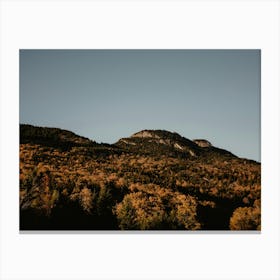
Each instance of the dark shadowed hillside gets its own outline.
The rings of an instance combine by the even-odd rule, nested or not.
[[[48,146],[55,146],[59,145],[61,146],[65,145],[88,146],[94,144],[94,142],[84,137],[79,136],[69,131],[56,128],[41,127],[37,127],[30,125],[20,125],[20,143],[27,143],[40,144]]]
[[[40,229],[49,230],[199,230],[260,230],[261,165],[255,161],[239,158],[227,151],[215,147],[205,139],[190,140],[175,133],[162,130],[145,130],[135,133],[131,137],[123,138],[113,145],[97,143],[68,131],[55,128],[46,128],[20,124],[20,230]]]

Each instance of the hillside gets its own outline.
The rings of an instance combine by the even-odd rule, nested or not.
[[[84,137],[79,136],[70,131],[64,130],[57,128],[37,127],[30,125],[22,124],[24,125],[20,125],[20,143],[25,144],[23,143],[43,144],[41,145],[52,146],[60,145],[64,144],[65,146],[69,145],[84,146],[89,146],[95,143],[94,142]]]
[[[213,147],[209,141],[203,139],[197,140],[192,141],[186,138],[181,136],[177,133],[163,130],[144,130],[134,134],[128,138],[123,138],[118,141],[115,145],[133,153],[143,154],[152,156],[163,155],[167,156],[183,158],[188,159],[201,158],[205,159],[216,158],[232,158],[236,157],[231,153],[225,150]]]
[[[45,128],[26,125],[20,125],[20,229],[71,230],[209,230],[260,230],[261,167],[259,163],[245,159],[241,159],[229,152],[215,147],[205,139],[190,140],[175,133],[162,130],[144,130],[122,139],[113,145],[97,143],[68,131],[55,128]]]

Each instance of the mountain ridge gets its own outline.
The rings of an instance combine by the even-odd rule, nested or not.
[[[137,132],[126,138],[122,138],[114,144],[99,143],[66,130],[25,125],[20,125],[20,226],[21,230],[43,229],[47,230],[62,229],[80,230],[97,229],[170,229],[183,230],[212,229],[260,229],[260,217],[261,165],[255,161],[239,158],[227,151],[215,147],[205,139],[190,140],[176,133],[162,130],[146,130]]]
[[[197,157],[211,155],[211,157],[215,156],[232,157],[236,157],[235,155],[228,151],[213,146],[208,140],[202,139],[191,140],[187,138],[182,136],[176,132],[172,132],[165,130],[157,130],[146,129],[140,131],[133,134],[129,137],[118,140],[114,145],[124,148],[128,149],[130,151],[135,152],[139,151],[143,153],[152,155],[159,151],[167,154],[170,156],[175,156],[192,158]]]
[[[39,142],[49,141],[50,142],[54,142],[58,141],[63,142],[71,142],[76,144],[87,145],[91,144],[96,143],[96,142],[85,137],[78,135],[71,131],[59,128],[53,127],[46,127],[36,126],[28,124],[20,124],[20,142],[22,143],[30,141]]]
[[[161,129],[145,129],[134,133],[130,136],[121,138],[116,142],[112,144],[104,143],[99,143],[94,140],[79,135],[71,131],[55,127],[45,127],[26,124],[20,124],[20,143],[26,143],[41,144],[49,146],[68,148],[74,146],[99,147],[114,149],[120,149],[125,152],[136,153],[143,153],[147,155],[156,155],[158,149],[158,153],[165,153],[166,156],[178,157],[186,157],[190,158],[201,157],[205,158],[207,155],[212,158],[216,156],[226,157],[234,157],[259,163],[259,162],[251,159],[238,157],[231,152],[224,149],[213,146],[211,142],[206,139],[197,139],[191,140],[179,134],[179,133]]]

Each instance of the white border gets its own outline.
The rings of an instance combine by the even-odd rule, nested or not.
[[[279,279],[279,169],[279,6],[279,2],[266,0],[254,1],[124,1],[18,1],[1,1],[1,111],[1,178],[0,208],[1,212],[0,279],[195,279]],[[18,125],[19,118],[18,81],[18,52],[24,48],[85,48],[89,49],[118,48],[171,48],[194,49],[225,48],[236,49],[253,48],[262,50],[262,219],[262,233],[258,235],[238,234],[159,234],[93,234],[19,234],[18,227]]]

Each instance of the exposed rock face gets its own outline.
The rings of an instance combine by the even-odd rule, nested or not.
[[[212,145],[210,142],[204,139],[196,139],[192,141],[194,142],[199,146],[203,148],[207,147],[211,147]]]
[[[146,130],[144,130],[139,132],[138,132],[132,135],[131,137],[147,138],[152,138],[150,137],[156,138],[160,138],[159,136],[154,133],[151,132]]]
[[[118,140],[126,144],[132,145],[136,145],[137,144],[133,142],[129,139],[125,139],[127,140],[123,139]]]
[[[174,148],[176,148],[180,150],[184,150],[184,148],[177,143],[175,143],[174,146]]]

